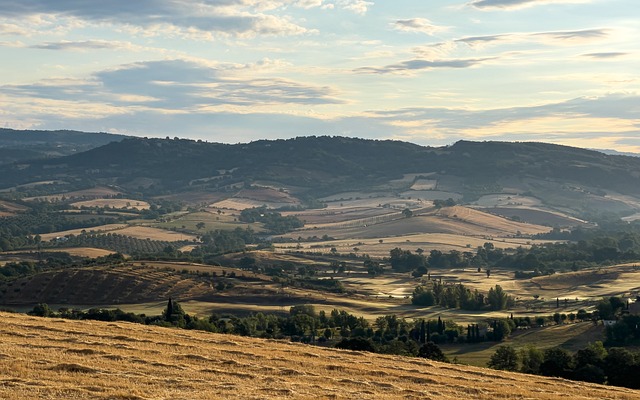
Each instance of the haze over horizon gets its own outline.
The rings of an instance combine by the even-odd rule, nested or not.
[[[24,0],[0,0],[0,55],[4,61],[0,84],[0,127],[19,129],[67,129],[121,133],[139,136],[174,136],[231,143],[309,135],[341,135],[377,139],[398,139],[426,145],[447,145],[459,140],[541,141],[581,147],[640,152],[640,48],[639,7],[630,0],[450,0],[390,2],[355,0],[155,0],[96,2]]]

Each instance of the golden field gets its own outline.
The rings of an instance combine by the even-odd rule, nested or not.
[[[425,399],[640,399],[640,391],[571,381],[434,362],[429,360],[322,348],[308,345],[140,325],[122,322],[112,323],[39,318],[18,314],[0,313],[3,323],[0,329],[0,399],[256,399]]]

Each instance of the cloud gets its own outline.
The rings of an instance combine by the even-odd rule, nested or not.
[[[0,23],[0,35],[7,36],[24,36],[28,35],[29,31],[23,27],[20,26],[15,24],[4,23]]]
[[[453,42],[466,44],[472,47],[481,47],[493,44],[524,42],[536,42],[551,45],[573,45],[577,42],[591,42],[601,40],[607,38],[611,31],[607,29],[586,29],[584,30],[562,31],[534,32],[530,33],[512,33],[492,35],[475,36],[471,36],[455,39]]]
[[[599,53],[595,53],[583,54],[582,57],[585,57],[595,59],[610,59],[622,57],[626,56],[630,53],[620,52],[601,52]]]
[[[357,14],[362,15],[366,14],[369,8],[375,4],[371,1],[359,0],[336,0],[336,4],[340,7],[347,10],[351,11]]]
[[[446,144],[460,139],[483,140],[534,140],[560,143],[566,140],[588,136],[602,141],[611,134],[621,137],[636,137],[635,144],[640,150],[640,95],[630,94],[614,94],[600,97],[582,97],[562,102],[526,107],[518,107],[475,110],[448,108],[411,108],[383,111],[373,111],[368,114],[370,118],[395,127],[404,126],[406,138],[416,143],[428,139],[433,143]]]
[[[584,3],[590,2],[592,0],[475,0],[467,4],[471,6],[480,9],[492,9],[507,10],[518,9],[548,4]]]
[[[480,64],[494,58],[479,58],[477,59],[460,59],[438,60],[415,59],[402,62],[381,67],[364,67],[356,69],[355,72],[362,73],[378,74],[399,73],[405,73],[415,71],[427,70],[445,68],[469,68]]]
[[[81,51],[88,50],[113,49],[127,49],[131,50],[136,49],[140,49],[140,47],[127,42],[110,41],[102,40],[88,40],[86,41],[70,41],[48,42],[33,45],[28,47],[36,49]]]
[[[27,85],[6,85],[1,87],[5,94],[17,98],[45,99],[51,101],[104,104],[106,107],[127,109],[141,107],[151,112],[208,112],[212,107],[231,106],[238,108],[249,107],[261,107],[267,105],[310,105],[339,104],[343,102],[336,98],[333,88],[307,85],[293,81],[279,78],[258,78],[242,79],[233,75],[242,67],[221,65],[216,67],[192,61],[176,60],[130,63],[129,64],[96,73],[84,80],[54,79]]]
[[[47,15],[63,18],[73,18],[94,23],[101,23],[141,28],[145,30],[145,34],[152,34],[156,31],[167,31],[169,27],[182,34],[200,33],[201,35],[224,34],[245,37],[260,35],[296,35],[310,32],[306,29],[287,18],[260,12],[275,7],[279,7],[289,2],[276,1],[232,0],[198,0],[187,3],[180,0],[113,0],[101,2],[70,0],[43,1],[39,0],[22,0],[18,2],[7,0],[0,0],[0,15],[11,19]]]
[[[424,33],[430,35],[432,35],[440,31],[446,30],[446,28],[432,24],[428,19],[420,18],[414,18],[412,19],[398,20],[393,23],[393,27],[397,30],[407,32],[411,32]]]
[[[299,0],[295,2],[296,6],[304,9],[308,9],[313,8],[322,7],[323,3],[323,0]]]

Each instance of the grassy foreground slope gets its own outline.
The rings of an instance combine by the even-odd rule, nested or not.
[[[0,398],[11,399],[63,398],[68,399],[213,399],[236,398],[248,399],[293,398],[364,399],[428,398],[451,399],[473,398],[536,399],[635,399],[640,397],[640,391],[442,363],[422,359],[327,349],[299,344],[122,323],[110,323],[37,318],[19,314],[0,313],[3,323],[0,327]]]

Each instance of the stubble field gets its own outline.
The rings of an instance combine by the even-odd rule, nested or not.
[[[276,399],[285,398],[308,399],[422,399],[426,398],[453,399],[475,398],[480,399],[637,399],[640,392],[628,389],[440,363],[422,359],[329,349],[292,343],[131,324],[123,322],[113,323],[36,318],[17,314],[0,313],[4,323],[0,327],[0,397],[7,400],[28,399],[125,399],[131,400],[154,399]]]

